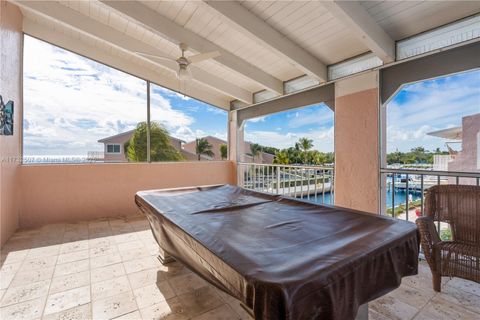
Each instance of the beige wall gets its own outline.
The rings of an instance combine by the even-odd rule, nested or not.
[[[336,86],[335,117],[335,205],[379,214],[378,204],[379,184],[378,178],[379,168],[378,145],[379,141],[378,118],[378,103],[377,72],[367,74],[341,81]]]
[[[14,101],[14,136],[0,136],[0,212],[0,243],[2,246],[18,226],[19,208],[19,186],[18,182],[19,170],[19,160],[21,153],[21,129],[22,99],[22,54],[23,50],[22,15],[19,9],[15,6],[2,0],[0,3],[0,70],[0,93],[3,97],[5,103],[10,100]]]
[[[462,150],[455,156],[453,160],[448,163],[448,170],[451,171],[476,172],[480,172],[479,160],[480,154],[478,149],[480,136],[480,113],[468,116],[462,118]],[[459,184],[463,184],[472,185],[476,184],[476,179],[472,178],[459,178]],[[456,178],[450,176],[449,181],[450,184],[456,184]]]
[[[209,161],[207,162],[180,162],[141,164],[136,163],[60,165],[30,165],[21,167],[22,203],[20,221],[22,227],[36,226],[48,223],[86,220],[99,217],[128,215],[139,212],[133,200],[135,193],[140,190],[189,186],[230,183],[235,184],[235,168],[232,161]]]

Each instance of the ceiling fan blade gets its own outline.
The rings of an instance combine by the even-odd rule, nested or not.
[[[213,51],[211,52],[203,53],[191,56],[187,58],[190,63],[197,63],[206,60],[214,58],[220,56],[220,52],[218,51]]]
[[[145,57],[159,60],[168,61],[173,61],[175,62],[176,60],[172,58],[164,56],[155,55],[139,52],[134,52],[137,54]]]

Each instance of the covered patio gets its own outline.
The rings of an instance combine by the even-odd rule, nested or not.
[[[14,101],[13,135],[1,135],[0,202],[1,225],[0,318],[8,319],[251,319],[251,314],[235,299],[217,289],[177,262],[163,266],[157,258],[159,250],[148,223],[135,204],[135,193],[142,190],[228,184],[273,194],[325,197],[325,189],[332,193],[330,205],[381,215],[395,212],[395,200],[389,209],[384,197],[389,187],[387,177],[417,175],[421,176],[421,193],[425,189],[424,176],[448,177],[449,181],[480,185],[480,166],[476,172],[443,172],[387,168],[386,158],[386,105],[405,84],[480,69],[480,2],[326,1],[319,2],[245,1],[1,1],[1,94],[4,101]],[[228,113],[228,156],[226,161],[153,162],[149,132],[147,136],[147,161],[135,163],[107,163],[29,164],[23,162],[23,100],[30,93],[23,88],[24,35],[36,38],[134,76],[146,82],[148,117],[146,123],[150,126],[150,86],[156,85],[207,103]],[[256,118],[323,102],[335,113],[335,162],[333,167],[268,166],[247,161],[244,138],[246,121]],[[404,278],[399,288],[369,303],[370,319],[480,319],[480,284],[466,280],[443,278],[441,292],[433,292],[430,268],[421,259],[418,275]],[[204,53],[210,54],[202,61],[181,66],[178,57],[193,57]],[[294,184],[282,179],[294,176]],[[405,219],[409,220],[408,200]],[[44,92],[48,99],[55,92]],[[316,180],[321,171],[321,184]],[[421,213],[425,210],[422,196]]]

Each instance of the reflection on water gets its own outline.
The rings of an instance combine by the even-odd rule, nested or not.
[[[308,200],[313,202],[320,203],[333,204],[331,192],[325,192],[325,201],[323,202],[322,194],[318,194],[315,199],[315,195],[305,196],[302,197],[303,200]],[[395,206],[406,203],[406,198],[407,196],[405,191],[396,189],[394,194],[395,202]],[[386,203],[388,209],[392,206],[392,192],[390,189],[386,194]],[[419,192],[414,192],[410,189],[409,194],[412,201],[418,200],[421,196]]]

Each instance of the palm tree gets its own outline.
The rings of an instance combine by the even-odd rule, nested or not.
[[[256,143],[252,143],[254,144],[250,144],[250,151],[249,155],[252,156],[253,160],[253,162],[255,162],[255,158],[260,155],[261,151],[262,151],[262,147],[258,144]]]
[[[304,137],[305,138],[300,138],[298,142],[298,147],[303,151],[304,157],[304,163],[307,164],[308,160],[308,152],[313,146],[313,140],[309,139]]]
[[[184,160],[183,156],[180,153],[171,143],[170,137],[167,130],[159,123],[155,122],[151,122],[149,130],[150,132],[150,160],[154,162],[159,161],[179,161]],[[143,162],[147,161],[147,128],[148,126],[146,122],[139,122],[130,140],[124,144],[124,151],[128,161],[131,162]]]
[[[206,155],[212,157],[214,156],[214,154],[212,150],[212,145],[204,138],[199,138],[201,139],[196,139],[196,152],[199,162],[201,159],[201,155]]]
[[[289,164],[290,160],[289,161],[289,156],[284,150],[280,151],[275,154],[274,163],[277,164]]]
[[[220,147],[220,151],[222,160],[223,160],[227,159],[228,155],[228,149],[226,144],[221,144]]]

